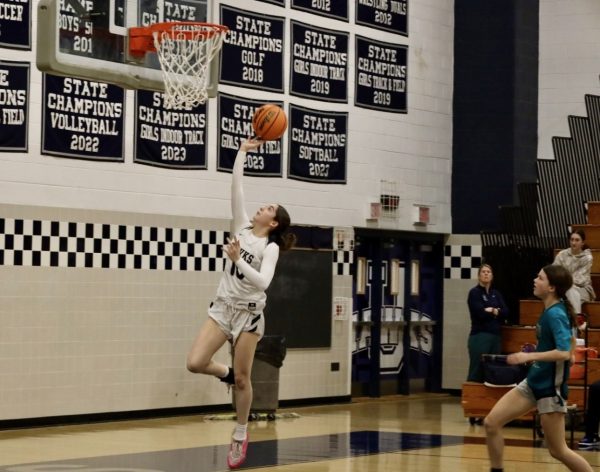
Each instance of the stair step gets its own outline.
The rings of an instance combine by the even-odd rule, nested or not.
[[[521,351],[523,344],[528,343],[536,344],[537,343],[535,326],[502,326],[501,337],[501,349],[502,353],[508,354]]]
[[[600,224],[600,201],[595,201],[593,202],[588,202],[588,213],[587,218],[588,224]]]
[[[465,382],[462,386],[462,390],[461,401],[465,417],[478,417],[483,418],[488,414],[499,399],[506,393],[512,389],[512,387],[486,387],[483,383],[469,382]],[[520,419],[527,420],[533,419],[534,408],[532,410],[520,417]],[[571,398],[568,399],[572,402]]]
[[[600,380],[600,359],[588,359],[587,369],[587,384],[589,385]],[[570,379],[568,382],[569,386],[580,385],[585,385],[586,379]]]
[[[600,328],[600,302],[593,302],[591,303],[587,303],[583,305],[582,309],[588,316],[588,326],[591,328]]]
[[[542,301],[538,299],[526,299],[522,300],[519,300],[519,324],[527,326],[535,326],[539,317],[544,310],[544,306]]]
[[[485,417],[502,396],[512,388],[510,387],[488,387],[481,383],[471,382],[465,382],[462,386],[462,392],[461,401],[465,417]],[[580,408],[585,408],[584,399],[584,389],[580,386],[574,386],[569,388],[568,404],[576,403]],[[523,419],[533,419],[534,408],[519,418]]]
[[[587,345],[591,347],[596,347],[594,348],[600,349],[600,329],[594,329],[590,328],[587,335],[588,337],[588,341]]]
[[[520,325],[530,326],[534,326],[544,309],[543,303],[537,299],[524,299],[519,301],[519,321]],[[590,302],[582,304],[582,311],[588,315],[589,327],[594,328],[600,328],[600,301]]]

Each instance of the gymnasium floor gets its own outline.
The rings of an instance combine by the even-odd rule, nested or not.
[[[381,399],[361,399],[350,404],[284,409],[277,411],[283,414],[297,413],[298,418],[251,422],[249,430],[251,440],[248,461],[244,469],[295,472],[432,471],[469,472],[489,470],[482,426],[471,426],[463,417],[459,398],[445,395],[418,394],[407,397],[385,397]],[[75,471],[98,472],[213,472],[227,470],[225,459],[233,423],[227,420],[209,419],[205,416],[187,416],[173,418],[6,431],[0,431],[0,471],[12,472]],[[512,427],[506,429],[505,472],[520,471],[551,472],[567,470],[551,458],[543,447],[532,448],[532,433],[530,427]],[[596,469],[600,470],[600,452],[581,452]]]

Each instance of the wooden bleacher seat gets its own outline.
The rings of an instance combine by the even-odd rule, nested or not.
[[[513,387],[488,387],[482,383],[472,382],[465,382],[462,386],[462,394],[461,401],[463,408],[464,417],[485,417],[501,397]],[[570,386],[569,391],[568,404],[577,404],[579,408],[584,408],[584,391],[583,387],[577,386]],[[519,418],[523,420],[532,420],[534,415],[534,408],[531,411]]]
[[[523,344],[528,343],[537,344],[536,335],[536,330],[535,326],[502,326],[501,337],[501,349],[502,353],[508,354],[521,351]]]
[[[587,372],[588,377],[587,380],[587,386],[595,382],[600,380],[600,359],[588,359]],[[570,379],[568,382],[569,386],[583,386],[585,383],[585,379]]]
[[[462,394],[461,401],[463,408],[464,417],[472,417],[481,418],[486,416],[496,403],[505,393],[509,391],[512,387],[488,387],[481,383],[473,382],[465,382],[462,387]],[[519,419],[525,420],[533,420],[534,408],[528,413]]]
[[[594,302],[592,303],[588,303],[584,304],[583,309],[584,313],[588,314],[588,328],[600,328],[600,302]]]
[[[502,352],[507,354],[520,351],[523,344],[528,343],[536,344],[536,334],[535,325],[544,308],[542,301],[535,299],[519,300],[519,326],[502,326]],[[462,390],[462,404],[465,417],[485,417],[494,405],[511,387],[488,387],[483,384],[474,382],[464,382]],[[600,299],[600,201],[598,202],[588,202],[588,224],[571,226],[572,231],[582,229],[586,234],[586,243],[592,250],[594,261],[592,267],[592,283],[597,294]],[[569,404],[575,403],[581,409],[585,409],[584,398],[584,386],[600,380],[600,359],[587,359],[587,379],[569,379]],[[582,311],[588,315],[588,346],[600,349],[600,301],[596,302],[583,303]],[[521,418],[533,420],[535,410],[533,409]],[[560,250],[556,249],[555,254]]]
[[[600,359],[588,359],[588,382],[587,380],[588,385],[595,382],[600,381]]]
[[[595,347],[600,349],[600,329],[588,329],[588,346],[591,347]]]
[[[595,201],[597,202],[588,202],[587,220],[589,224],[600,224],[600,201]]]
[[[591,273],[596,275],[600,273],[600,249],[591,249],[593,260],[592,264]]]
[[[544,310],[544,306],[542,301],[538,299],[526,299],[522,300],[519,300],[519,324],[525,326],[535,326],[539,317]]]
[[[519,301],[519,325],[528,326],[535,326],[540,315],[544,308],[543,303],[537,299],[525,299]],[[582,311],[588,315],[589,327],[592,328],[600,328],[600,301],[595,301],[582,304]]]
[[[591,276],[592,286],[596,294],[600,294],[600,274],[596,274],[592,273]]]

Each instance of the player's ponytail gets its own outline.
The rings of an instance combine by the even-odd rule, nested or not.
[[[285,251],[291,249],[294,245],[296,241],[296,236],[289,231],[291,221],[288,211],[281,205],[278,206],[274,220],[278,222],[278,224],[269,234],[269,242],[274,242],[279,246],[281,251]]]

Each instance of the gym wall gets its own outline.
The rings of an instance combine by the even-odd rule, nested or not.
[[[230,173],[218,171],[217,99],[211,99],[206,109],[206,169],[188,170],[149,166],[134,161],[135,92],[124,90],[123,158],[117,162],[78,159],[42,154],[43,76],[36,68],[36,1],[31,2],[31,49],[0,45],[0,61],[29,63],[26,149],[0,149],[0,286],[1,355],[0,420],[196,406],[222,405],[227,402],[223,385],[211,378],[190,374],[185,369],[185,357],[218,284],[222,263],[216,248],[224,242],[229,216]],[[357,2],[348,0],[348,22],[292,8],[288,0],[283,8],[274,2],[245,1],[215,2],[216,13],[221,5],[284,18],[283,93],[220,84],[220,93],[257,101],[281,101],[288,114],[291,107],[347,115],[345,183],[312,182],[290,178],[288,166],[289,135],[284,136],[281,177],[245,177],[248,213],[267,202],[284,203],[296,224],[326,226],[351,232],[352,226],[365,226],[371,203],[380,201],[382,180],[394,183],[400,198],[397,218],[379,223],[391,229],[414,230],[414,203],[432,208],[432,222],[423,231],[450,233],[450,183],[452,126],[453,0],[409,0],[408,36],[355,23]],[[347,99],[342,101],[317,100],[290,94],[291,21],[348,34]],[[280,393],[281,400],[346,397],[350,392],[351,317],[335,321],[332,316],[330,349],[290,350],[281,370]],[[377,110],[355,106],[356,37],[407,47],[406,113]],[[348,244],[334,263],[333,297],[351,298],[351,250]],[[216,355],[219,361],[228,362],[229,352],[226,346]],[[331,363],[340,363],[339,371],[332,372]]]

